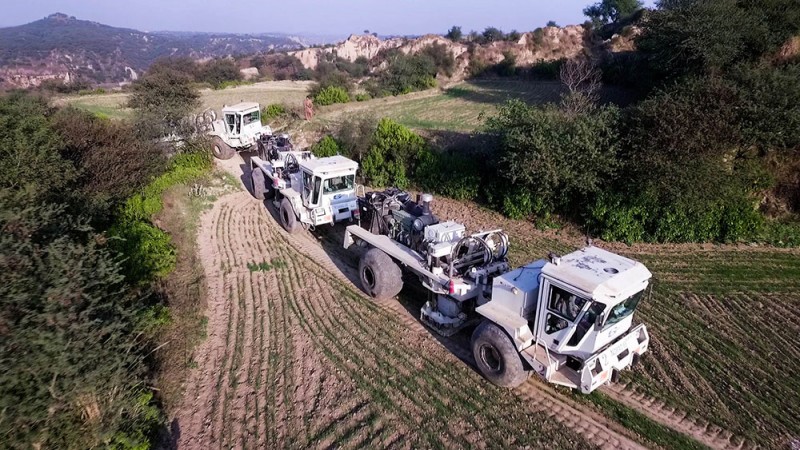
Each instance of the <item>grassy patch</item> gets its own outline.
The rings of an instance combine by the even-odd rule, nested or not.
[[[699,450],[709,448],[704,445],[682,434],[656,422],[636,411],[612,400],[596,391],[589,395],[580,397],[592,403],[607,416],[615,420],[627,428],[660,447],[679,450]]]

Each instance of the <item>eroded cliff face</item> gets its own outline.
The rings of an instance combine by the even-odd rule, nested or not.
[[[333,46],[310,48],[289,53],[298,58],[306,68],[314,70],[326,54],[334,54],[351,62],[362,56],[372,61],[382,50],[397,49],[407,54],[416,53],[433,44],[445,45],[457,61],[453,78],[462,78],[466,76],[470,62],[474,61],[486,64],[495,64],[503,60],[507,52],[514,55],[518,66],[529,66],[537,63],[573,57],[596,52],[600,50],[625,51],[633,48],[632,37],[615,36],[611,40],[604,42],[591,37],[582,26],[575,25],[563,27],[546,27],[533,32],[523,33],[517,41],[500,41],[484,44],[471,44],[455,42],[438,35],[427,35],[413,39],[397,38],[382,40],[372,35],[352,35],[346,40]]]

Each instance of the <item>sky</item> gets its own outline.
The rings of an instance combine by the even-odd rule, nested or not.
[[[488,26],[494,26],[506,31],[530,31],[554,19],[559,25],[578,24],[584,21],[582,10],[586,5],[598,0],[466,0],[456,1],[434,0],[291,0],[280,2],[265,0],[215,0],[205,1],[181,0],[33,0],[21,1],[3,1],[0,26],[19,25],[40,19],[55,12],[61,12],[85,20],[145,31],[194,31],[247,33],[282,32],[295,34],[346,35],[367,30],[384,35],[416,35],[428,33],[444,34],[451,25],[459,25],[465,33],[471,30],[481,31]],[[654,0],[646,0],[644,4],[651,6]]]

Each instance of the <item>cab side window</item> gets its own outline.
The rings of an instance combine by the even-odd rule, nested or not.
[[[548,309],[552,312],[566,319],[571,322],[575,320],[587,302],[587,300],[575,295],[555,286],[552,286],[550,296],[548,303]]]

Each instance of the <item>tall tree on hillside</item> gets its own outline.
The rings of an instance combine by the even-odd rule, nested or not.
[[[463,36],[463,34],[460,26],[452,26],[445,36],[448,40],[449,39],[454,42],[457,42],[461,40]]]
[[[643,5],[641,1],[637,0],[601,0],[600,2],[586,7],[583,12],[596,25],[604,25],[628,16],[641,9]]]
[[[505,36],[503,32],[499,29],[495,27],[487,27],[484,31],[482,35],[484,40],[488,43],[503,40]]]
[[[182,120],[200,105],[199,93],[188,76],[174,70],[166,69],[151,73],[147,73],[133,85],[133,91],[128,103],[128,106],[136,110],[138,124],[141,132],[148,137],[154,138],[180,131]]]

